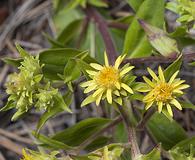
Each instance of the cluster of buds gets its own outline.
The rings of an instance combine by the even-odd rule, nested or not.
[[[186,24],[191,23],[193,23],[193,27],[195,30],[195,2],[192,0],[177,0],[173,2],[169,2],[167,5],[167,9],[168,9],[180,15],[180,16],[177,20],[178,22]]]
[[[43,65],[40,64],[38,56],[34,57],[35,56],[25,55],[24,59],[21,63],[21,66],[18,67],[19,71],[19,73],[14,73],[10,75],[9,74],[8,81],[6,84],[6,91],[9,96],[8,101],[9,106],[8,104],[2,109],[4,110],[9,109],[14,107],[18,110],[12,118],[12,121],[16,119],[27,111],[34,106],[37,109],[41,110],[45,109],[45,110],[49,108],[47,106],[52,107],[54,103],[53,97],[58,94],[58,90],[53,88],[50,84],[51,83],[45,83],[43,78],[42,69]]]

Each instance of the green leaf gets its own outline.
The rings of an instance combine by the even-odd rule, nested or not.
[[[71,111],[65,103],[61,95],[60,94],[54,97],[54,103],[53,107],[50,108],[46,111],[44,113],[41,117],[39,121],[38,122],[36,130],[36,134],[38,134],[40,130],[47,121],[48,119],[53,117],[59,113],[64,111],[71,112]]]
[[[168,66],[164,72],[164,77],[165,75],[166,80],[169,80],[171,77],[176,71],[180,70],[180,69],[182,62],[182,55],[180,55],[172,64]]]
[[[79,20],[75,20],[72,22],[62,30],[62,31],[58,36],[56,40],[58,42],[64,46],[65,46],[65,44],[69,41],[77,34],[78,34],[79,30],[81,27],[81,25],[83,21],[82,19],[77,19]]]
[[[37,136],[36,132],[33,132],[33,134],[36,138],[37,139],[42,143],[40,145],[48,147],[55,149],[62,149],[69,150],[74,148],[72,147],[71,147],[59,141],[52,139],[41,134],[38,134]]]
[[[164,0],[145,0],[141,5],[134,18],[126,33],[125,40],[124,44],[123,51],[124,54],[128,54],[130,58],[136,57],[140,57],[147,56],[151,55],[152,48],[148,40],[147,39],[145,34],[138,22],[137,19],[138,18],[142,19],[153,25],[157,27],[162,28],[164,23]]]
[[[59,66],[65,66],[65,65],[69,59],[74,57],[80,53],[82,52],[80,51],[75,49],[65,48],[57,48],[55,49],[49,49],[44,51],[40,53],[39,58],[41,62],[41,63],[45,64],[49,64]]]
[[[59,74],[63,74],[64,70],[64,68],[66,64],[70,58],[73,58],[77,56],[81,53],[83,53],[84,52],[75,49],[65,48],[58,48],[54,49],[49,49],[44,51],[40,53],[39,57],[41,64],[44,64],[43,71],[44,74],[46,78],[49,78],[53,80],[60,80],[60,77],[57,75]],[[94,59],[89,56],[86,56],[83,60],[87,62],[96,62]]]
[[[23,57],[29,56],[29,53],[22,48],[18,43],[16,43],[16,47],[18,51],[22,58]]]
[[[89,64],[80,59],[76,59],[76,60],[78,67],[83,74],[87,77],[89,77],[89,74],[85,71],[88,70],[94,69],[89,65]]]
[[[137,11],[142,3],[143,3],[144,0],[127,0],[127,1],[129,4],[134,10],[135,11]]]
[[[46,33],[43,32],[44,37],[45,37],[52,46],[54,48],[62,48],[65,46],[59,42]]]
[[[195,105],[190,102],[182,101],[180,99],[179,103],[181,104],[182,108],[187,108],[194,109],[195,111]]]
[[[168,150],[178,143],[179,142],[186,139],[187,138],[187,134],[186,134],[184,129],[175,121],[173,120],[171,121],[162,114],[156,113],[155,113],[148,122],[147,125],[149,131],[151,135],[157,143],[161,143],[163,148],[167,150]]]
[[[6,57],[6,58],[1,59],[7,64],[11,65],[15,67],[18,67],[22,64],[20,63],[24,60],[22,58],[14,59],[15,58],[10,58]]]
[[[95,23],[93,22],[89,22],[89,23],[86,30],[86,34],[84,36],[82,42],[81,40],[81,45],[80,45],[83,50],[89,50],[89,54],[93,57],[95,57],[98,62],[102,62],[103,64],[104,60],[103,53],[104,53],[105,47],[101,34],[98,32],[96,32],[97,27]]]
[[[57,35],[58,35],[72,22],[76,20],[79,20],[83,18],[84,16],[82,15],[84,15],[82,11],[81,13],[81,11],[77,9],[73,9],[68,11],[64,10],[64,8],[58,12],[56,12],[58,13],[54,15],[53,18],[54,23],[57,30]]]
[[[160,148],[154,148],[151,152],[146,155],[142,156],[140,160],[161,160],[160,152]]]
[[[185,26],[180,26],[176,28],[174,32],[170,33],[169,34],[170,37],[175,38],[180,37],[184,37],[187,33],[187,27]]]
[[[80,69],[79,69],[75,60],[76,59],[69,59],[69,60],[66,65],[64,69],[64,76],[63,74],[64,78],[64,82],[66,83],[70,81],[73,81],[79,78],[81,74]]]
[[[179,13],[178,6],[179,5],[175,2],[168,2],[166,6],[166,8],[172,11],[172,12]]]
[[[73,93],[71,91],[67,91],[64,95],[63,97],[64,99],[65,104],[68,106],[70,106],[72,102],[73,97]]]
[[[56,133],[53,137],[52,135],[52,139],[62,142],[65,144],[72,146],[77,146],[79,145],[92,135],[106,126],[111,121],[110,119],[100,118],[89,118],[82,121],[81,121],[73,126],[66,129],[58,133]]]
[[[88,145],[85,149],[85,150],[90,151],[92,151],[104,146],[107,144],[108,144],[108,143],[111,139],[111,137],[103,136],[101,136],[95,139],[94,140],[93,142]]]
[[[171,57],[179,54],[181,52],[178,49],[176,40],[169,37],[167,33],[163,30],[157,27],[151,25],[142,20],[138,20],[140,24],[144,30],[147,35],[147,37],[151,45],[162,55],[166,57]]]
[[[1,107],[0,112],[9,110],[13,108],[15,108],[16,105],[15,105],[14,101],[10,101],[12,100],[8,101],[6,105],[2,108]]]
[[[119,123],[116,127],[114,133],[114,139],[116,142],[125,143],[128,141],[128,136],[126,130],[126,129],[123,123]]]
[[[184,48],[185,47],[190,46],[195,44],[195,39],[190,38],[192,37],[185,37],[187,36],[183,37],[185,36],[181,37],[176,38],[176,39],[178,43],[179,48],[180,46],[180,50]]]
[[[25,110],[17,110],[16,114],[15,112],[11,119],[13,121],[15,121],[27,113]]]

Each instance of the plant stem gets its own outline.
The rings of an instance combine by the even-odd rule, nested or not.
[[[123,64],[129,63],[133,65],[140,64],[155,62],[160,63],[169,63],[174,61],[179,57],[174,56],[176,57],[172,57],[156,56],[152,56],[148,57],[134,58],[129,59],[125,59],[123,62]],[[183,54],[183,61],[188,62],[194,61],[195,59],[195,53],[186,53],[188,54]]]
[[[108,25],[107,27],[107,23],[104,19],[96,10],[96,9],[90,6],[89,5],[86,9],[86,13],[88,17],[93,18],[96,23],[101,34],[105,44],[107,55],[108,53],[108,57],[111,63],[115,63],[114,62],[117,56],[117,53],[111,36],[109,32]]]
[[[122,117],[121,116],[117,116],[119,117],[116,117],[113,121],[103,128],[91,136],[82,143],[81,143],[79,147],[78,147],[76,152],[77,152],[78,155],[82,149],[83,149],[88,145],[95,139],[100,135],[109,129],[113,127],[122,121]]]
[[[127,107],[126,109],[122,106],[119,105],[118,108],[122,117],[128,133],[128,140],[131,145],[131,152],[132,160],[134,160],[138,157],[139,157],[141,153],[140,154],[140,150],[137,142],[136,133],[135,129],[129,117]]]
[[[143,118],[139,123],[137,126],[138,129],[144,129],[145,126],[148,121],[155,112],[154,108],[150,108],[152,109],[148,110],[148,112],[146,112],[145,116]]]

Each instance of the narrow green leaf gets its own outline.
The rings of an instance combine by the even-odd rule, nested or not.
[[[42,143],[41,145],[53,148],[54,149],[63,149],[68,150],[73,149],[73,148],[59,141],[52,139],[41,134],[38,134],[37,136],[36,132],[33,132],[33,134],[36,138],[37,139]]]
[[[18,51],[22,58],[23,57],[29,56],[29,53],[22,48],[18,43],[16,43],[16,47]]]
[[[15,112],[11,119],[11,121],[15,121],[27,113],[26,111],[22,110],[17,110],[16,114]]]
[[[75,125],[60,132],[55,134],[56,135],[52,136],[52,139],[59,141],[70,146],[77,146],[79,145],[92,135],[106,126],[111,121],[110,119],[100,118],[88,118],[76,124]]]
[[[1,107],[0,112],[5,111],[7,111],[15,107],[16,106],[14,102],[15,101],[10,101],[12,100],[8,101],[6,105],[2,108]]]
[[[142,19],[153,25],[157,27],[162,28],[164,23],[164,0],[145,0],[141,5],[138,10],[135,17],[134,18],[126,33],[124,45],[123,49],[123,53],[129,55],[129,57],[140,57],[147,56],[151,55],[152,48],[148,40],[147,39],[145,34],[138,22],[137,19],[138,18]]]
[[[64,76],[63,74],[64,78],[64,82],[66,83],[70,81],[73,81],[80,77],[81,72],[80,71],[80,70],[77,65],[76,61],[73,59],[69,59],[69,60],[66,65],[64,69]]]
[[[94,141],[89,144],[85,149],[85,150],[89,151],[93,151],[97,149],[106,145],[107,143],[108,145],[108,143],[111,139],[111,137],[103,136],[101,136],[95,139],[94,140]]]
[[[180,55],[173,63],[168,66],[164,72],[164,77],[165,75],[166,80],[169,80],[174,73],[179,70],[180,70],[180,69],[182,62],[182,55]]]
[[[140,160],[160,160],[161,159],[160,152],[160,148],[154,148],[151,152],[146,155],[142,156]]]
[[[45,37],[52,46],[54,48],[62,48],[65,46],[59,42],[46,33],[43,32],[44,37]]]
[[[179,103],[181,104],[182,108],[187,108],[194,109],[195,111],[195,105],[190,102],[182,101],[180,99]]]
[[[20,63],[24,60],[21,58],[16,59],[7,57],[2,59],[6,64],[7,64],[11,65],[15,67],[18,67],[22,64]]]

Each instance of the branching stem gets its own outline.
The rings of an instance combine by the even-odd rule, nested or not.
[[[140,150],[137,142],[136,132],[134,126],[133,126],[128,114],[128,110],[127,112],[123,106],[118,106],[118,108],[122,117],[128,133],[128,140],[131,145],[131,152],[132,160],[134,160],[138,157],[139,157],[141,153],[140,154]]]

